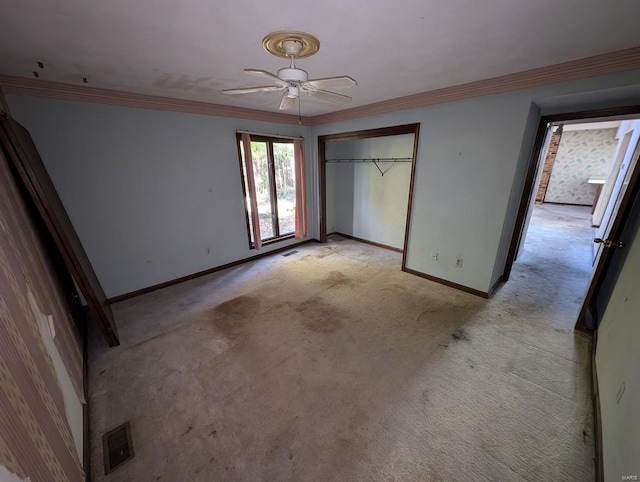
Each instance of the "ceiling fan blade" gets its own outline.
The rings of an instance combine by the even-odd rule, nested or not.
[[[318,89],[339,89],[348,88],[352,87],[357,86],[357,82],[352,78],[348,76],[341,76],[337,77],[333,77],[317,79],[311,79],[306,83]]]
[[[289,110],[294,108],[296,103],[296,97],[290,97],[286,91],[281,101],[279,108],[281,110]]]
[[[266,78],[270,80],[279,85],[284,86],[288,85],[287,82],[283,81],[278,77],[274,74],[264,70],[252,69],[244,69],[244,73],[251,75]]]
[[[308,91],[307,93],[312,96],[325,100],[336,103],[345,103],[351,100],[351,97],[333,92],[328,91],[324,90],[318,90],[314,91]]]
[[[243,94],[259,92],[266,92],[279,91],[285,88],[282,86],[261,86],[257,87],[244,88],[232,89],[226,89],[222,91],[225,94],[233,95],[236,94]]]

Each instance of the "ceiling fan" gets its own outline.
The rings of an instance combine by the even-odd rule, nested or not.
[[[319,49],[320,44],[318,39],[311,35],[303,32],[283,31],[267,35],[263,40],[263,46],[270,53],[276,56],[290,59],[290,66],[279,70],[274,74],[264,70],[252,69],[244,69],[245,73],[270,80],[273,85],[244,88],[228,89],[221,91],[227,95],[245,94],[259,92],[265,92],[284,91],[279,110],[288,110],[294,108],[302,93],[324,100],[336,103],[345,103],[350,101],[351,97],[325,89],[341,89],[356,86],[357,82],[349,76],[343,76],[313,79],[308,79],[308,72],[295,66],[295,61],[315,54]]]

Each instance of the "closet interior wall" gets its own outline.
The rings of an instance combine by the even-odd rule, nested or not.
[[[343,141],[331,141],[326,143],[326,180],[327,202],[326,212],[327,220],[327,234],[339,233],[399,249],[403,249],[407,213],[414,140],[414,133],[390,136]]]

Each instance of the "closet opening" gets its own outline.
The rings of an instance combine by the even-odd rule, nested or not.
[[[329,235],[335,234],[403,253],[403,267],[411,215],[411,202],[420,124],[406,125],[320,136],[318,140],[321,203],[320,214],[320,241],[326,242]]]

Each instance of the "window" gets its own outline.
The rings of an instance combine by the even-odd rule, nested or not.
[[[304,183],[301,141],[244,134],[238,134],[238,144],[250,246],[258,250],[261,245],[288,238],[305,236],[306,224],[304,220]],[[251,149],[246,149],[245,142],[249,145]]]

